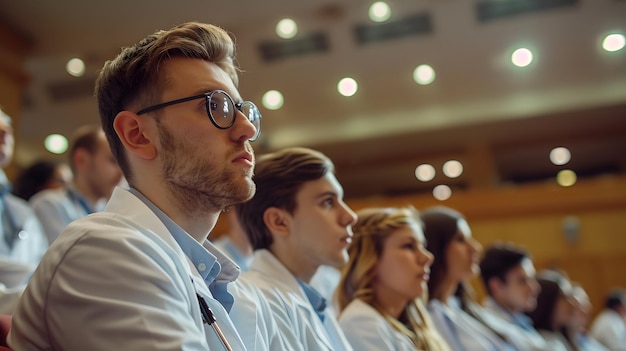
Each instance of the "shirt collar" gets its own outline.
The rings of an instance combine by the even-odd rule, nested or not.
[[[12,191],[12,187],[4,171],[0,169],[0,197],[4,197],[4,196]]]
[[[234,297],[228,291],[228,284],[235,280],[239,276],[240,272],[235,263],[222,253],[211,243],[206,239],[203,246],[193,238],[154,204],[136,189],[130,187],[129,191],[146,204],[162,222],[179,246],[183,252],[196,268],[198,272],[211,292],[214,298],[218,300],[227,311],[229,312],[234,302]]]
[[[217,258],[206,249],[185,231],[160,209],[140,192],[132,187],[128,190],[147,205],[162,222],[171,234],[182,250],[196,268],[199,273],[208,286],[214,281],[220,272],[221,268],[220,264],[217,262]]]
[[[323,323],[325,317],[324,313],[327,305],[326,300],[323,296],[312,287],[299,279],[296,279],[303,290],[313,308],[320,319]]]

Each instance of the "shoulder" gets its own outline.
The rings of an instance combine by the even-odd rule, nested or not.
[[[341,313],[338,319],[340,326],[345,329],[356,328],[366,330],[376,330],[380,331],[389,329],[388,323],[386,322],[384,318],[378,311],[368,304],[359,299],[354,299]]]
[[[406,350],[401,347],[403,336],[397,334],[391,326],[378,311],[368,304],[356,298],[346,307],[339,317],[339,324],[346,337],[355,350]]]
[[[7,204],[7,206],[9,206],[15,210],[26,212],[32,212],[31,205],[30,207],[29,203],[22,199],[12,194],[7,194],[5,198],[5,200]]]
[[[29,199],[30,204],[34,206],[45,203],[55,203],[65,201],[68,199],[67,194],[67,190],[63,188],[57,189],[49,189],[43,190],[32,196],[30,200]]]

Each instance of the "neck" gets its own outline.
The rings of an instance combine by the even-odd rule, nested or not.
[[[388,289],[381,288],[379,284],[374,284],[374,288],[373,286],[375,300],[379,307],[384,312],[393,318],[398,319],[406,307],[409,302],[407,298]]]
[[[188,206],[180,203],[180,200],[168,193],[158,186],[151,186],[148,184],[141,186],[134,186],[139,191],[187,233],[200,243],[204,242],[215,225],[219,217],[220,211],[215,209],[205,210],[196,209],[193,211],[186,210]]]
[[[80,194],[82,196],[87,200],[92,207],[95,205],[100,198],[93,190],[85,179],[81,177],[75,177],[73,184],[75,188]]]
[[[448,299],[453,296],[457,289],[459,284],[459,282],[454,280],[447,280],[441,283],[440,295],[439,299],[443,304],[447,304]]]
[[[292,274],[297,278],[308,284],[317,270],[319,266],[308,261],[303,256],[292,249],[283,247],[276,241],[270,246],[269,250]]]
[[[251,257],[253,254],[253,250],[248,239],[244,236],[240,235],[238,233],[236,234],[229,234],[229,238],[232,243],[243,256],[247,257]]]
[[[524,311],[517,311],[514,309],[502,299],[499,299],[493,296],[491,296],[491,298],[494,302],[497,305],[503,310],[511,314],[521,313]]]

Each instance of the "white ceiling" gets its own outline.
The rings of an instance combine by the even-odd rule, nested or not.
[[[450,157],[462,158],[469,144],[490,144],[496,159],[504,174],[522,160],[530,166],[543,164],[528,154],[535,148],[538,156],[560,136],[573,145],[576,140],[608,150],[615,156],[604,163],[626,165],[626,49],[610,54],[599,49],[602,36],[614,30],[626,34],[626,0],[580,0],[574,5],[482,23],[476,20],[474,0],[390,0],[392,20],[418,13],[430,13],[434,29],[432,33],[361,46],[354,39],[354,25],[367,23],[368,2],[356,0],[333,1],[299,0],[164,1],[0,0],[0,20],[31,38],[34,44],[26,69],[31,78],[26,97],[17,161],[23,164],[48,155],[42,148],[43,137],[53,132],[69,135],[81,124],[98,122],[96,102],[90,95],[92,84],[104,60],[112,58],[122,46],[132,44],[155,30],[168,28],[183,21],[196,20],[219,24],[235,34],[242,74],[240,89],[243,97],[259,103],[263,93],[272,88],[284,92],[285,106],[277,111],[264,111],[263,135],[256,147],[259,152],[292,145],[312,146],[329,154],[337,161],[341,176],[360,187],[347,185],[347,195],[366,195],[377,192],[392,193],[417,188],[411,171],[418,163]],[[257,50],[261,41],[275,40],[274,25],[285,16],[298,21],[301,35],[320,31],[329,35],[331,51],[266,63]],[[437,80],[430,86],[419,86],[412,81],[412,71],[420,63],[429,63],[437,72]],[[522,45],[534,50],[536,60],[524,70],[510,65],[510,52]],[[54,84],[77,86],[86,93],[60,102],[52,98],[49,89]],[[347,75],[359,81],[360,92],[349,98],[339,96],[335,89],[337,81]],[[64,69],[67,59],[80,56],[87,62],[87,75],[79,80],[68,75]],[[496,146],[505,144],[511,154],[504,154]],[[529,178],[537,177],[546,169],[534,173],[526,169]],[[570,111],[581,111],[569,119]],[[600,123],[589,123],[591,117]]]

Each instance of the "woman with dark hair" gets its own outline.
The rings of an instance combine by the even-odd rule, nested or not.
[[[438,206],[421,211],[421,217],[425,226],[425,234],[428,250],[434,254],[435,260],[431,267],[430,279],[428,283],[429,297],[428,309],[436,327],[452,348],[459,351],[491,351],[510,350],[514,349],[505,339],[485,324],[479,311],[480,307],[473,299],[466,284],[469,279],[475,277],[479,272],[479,260],[482,247],[472,236],[469,225],[461,213],[446,207]]]
[[[69,167],[59,162],[47,160],[42,160],[34,163],[22,171],[14,183],[13,194],[27,201],[34,195],[40,191],[47,189],[59,188],[65,186],[70,180],[70,172]]]
[[[564,335],[569,321],[573,316],[574,301],[572,295],[572,286],[569,280],[562,274],[556,271],[544,271],[537,276],[537,280],[541,287],[541,291],[537,298],[537,305],[534,311],[527,313],[532,320],[535,328],[547,341],[555,345],[560,345],[569,351],[576,350],[575,346],[569,342]]]

